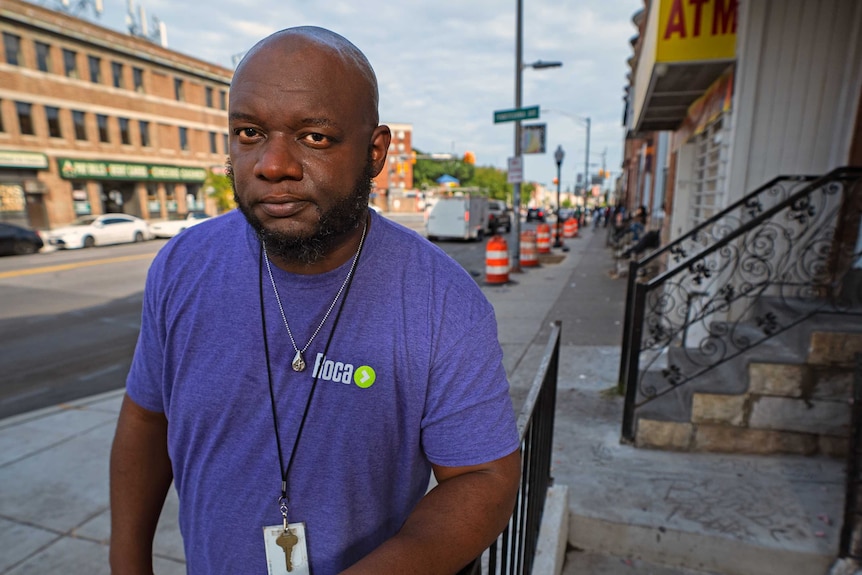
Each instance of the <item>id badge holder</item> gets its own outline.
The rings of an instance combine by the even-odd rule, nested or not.
[[[289,523],[287,535],[282,524],[263,527],[264,538],[268,575],[310,575],[305,527],[305,522]]]

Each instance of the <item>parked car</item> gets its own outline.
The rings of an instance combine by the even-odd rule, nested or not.
[[[529,208],[527,211],[526,220],[527,222],[536,221],[541,222],[545,222],[546,217],[544,209],[540,208]]]
[[[72,249],[120,243],[140,242],[152,238],[152,234],[146,221],[135,216],[118,213],[112,213],[95,216],[81,216],[69,225],[51,230],[45,234],[49,244],[60,249]]]
[[[38,231],[14,224],[4,222],[0,222],[0,255],[19,255],[36,253],[43,247],[44,243]]]
[[[488,201],[488,229],[491,234],[496,233],[498,229],[503,228],[508,233],[511,229],[511,214],[508,207],[504,201],[492,199]]]
[[[164,221],[150,222],[149,227],[154,237],[159,238],[169,238],[174,236],[182,231],[212,217],[202,212],[189,212],[185,217],[178,219],[172,219]]]
[[[575,216],[575,210],[570,208],[561,208],[558,212],[559,221],[564,222],[571,218]]]

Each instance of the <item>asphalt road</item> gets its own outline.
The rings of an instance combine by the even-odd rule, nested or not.
[[[150,262],[167,240],[155,240],[148,242],[70,251],[53,251],[30,255],[0,258],[0,411],[1,418],[119,388],[124,385],[139,330],[143,285]],[[479,282],[484,276],[485,242],[439,241],[438,245],[453,257]],[[422,232],[424,225],[422,214],[389,214],[391,219]]]

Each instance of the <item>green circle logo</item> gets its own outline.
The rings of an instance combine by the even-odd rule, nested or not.
[[[363,389],[369,388],[373,385],[376,379],[376,373],[370,366],[361,366],[356,369],[353,380],[357,386]]]

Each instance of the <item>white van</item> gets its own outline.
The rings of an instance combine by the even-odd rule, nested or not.
[[[431,240],[442,238],[455,238],[468,240],[472,239],[479,240],[483,239],[488,219],[488,213],[487,198],[475,195],[460,195],[462,196],[439,197],[430,212],[426,224],[426,236]]]

